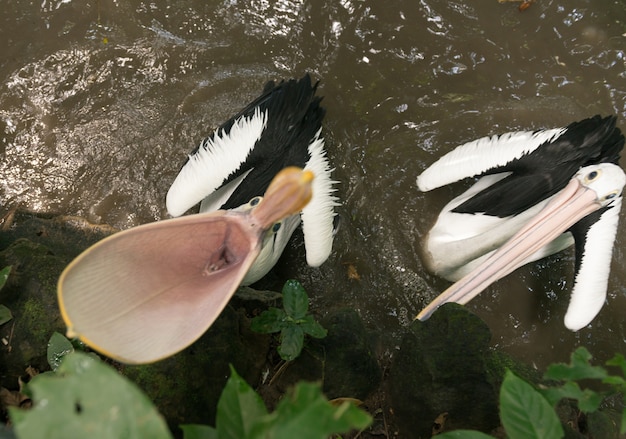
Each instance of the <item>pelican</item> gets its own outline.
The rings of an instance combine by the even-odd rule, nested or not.
[[[605,301],[613,246],[616,234],[626,176],[617,163],[625,141],[614,116],[602,117],[597,115],[562,128],[516,132],[479,139],[462,145],[440,158],[417,178],[418,189],[428,191],[468,177],[479,177],[475,184],[445,206],[424,242],[424,263],[430,271],[455,283],[420,312],[416,318],[424,321],[442,304],[448,302],[466,303],[492,283],[525,264],[558,252],[574,244],[576,253],[575,280],[564,322],[568,329],[576,331],[588,325],[599,312]]]
[[[264,276],[277,262],[295,229],[302,223],[307,263],[314,267],[320,266],[329,256],[332,249],[334,230],[334,208],[337,204],[329,162],[327,158],[321,133],[321,126],[325,111],[320,105],[321,98],[315,95],[318,83],[312,85],[310,76],[306,74],[303,78],[279,83],[268,82],[260,96],[207,137],[191,153],[167,193],[166,202],[168,213],[175,218],[200,203],[199,213],[234,209],[245,210],[256,204],[277,172],[288,166],[295,166],[310,170],[316,175],[313,185],[313,198],[303,209],[277,223],[267,232],[259,255],[242,281],[242,285],[252,284]]]
[[[278,173],[265,193],[265,197],[249,209],[218,211],[159,221],[118,232],[93,245],[71,262],[58,279],[57,293],[60,311],[67,327],[67,337],[78,338],[96,350],[121,362],[133,364],[150,363],[175,354],[195,341],[208,329],[222,311],[261,250],[265,236],[278,220],[300,212],[312,196],[314,176],[311,171],[288,167]]]

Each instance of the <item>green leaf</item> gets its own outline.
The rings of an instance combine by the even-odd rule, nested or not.
[[[10,309],[3,305],[0,305],[0,325],[4,324],[11,320],[13,317],[11,312]]]
[[[263,416],[267,414],[267,410],[259,395],[240,377],[231,365],[231,375],[221,395],[217,406],[216,425],[216,429],[219,439],[242,439],[251,438],[250,432],[255,423]]]
[[[437,439],[492,439],[494,437],[481,432],[472,430],[455,430],[437,435]]]
[[[218,439],[218,434],[216,429],[212,427],[204,425],[192,424],[184,424],[179,426],[183,432],[183,439]]]
[[[12,266],[8,266],[0,270],[0,288],[1,290],[4,286],[8,278],[12,268]]]
[[[500,418],[509,438],[513,439],[552,438],[562,438],[564,434],[561,424],[554,410],[545,398],[528,383],[514,375],[511,371],[507,370],[500,392]]]
[[[610,385],[626,389],[626,381],[624,378],[617,376],[609,376],[602,381],[602,382],[606,384],[610,384]]]
[[[308,315],[303,318],[299,324],[303,331],[307,334],[315,338],[323,338],[327,336],[327,330],[320,325],[314,318],[312,315]]]
[[[251,321],[251,329],[256,332],[263,333],[271,333],[278,332],[289,324],[286,321],[287,316],[283,310],[272,307],[255,317]]]
[[[578,406],[581,411],[587,413],[593,412],[597,410],[604,398],[604,395],[588,389],[582,390],[576,382],[568,381],[561,387],[542,389],[541,393],[554,408],[562,398],[578,400]]]
[[[607,371],[602,367],[590,365],[589,361],[592,357],[588,350],[584,347],[580,347],[571,354],[571,362],[569,365],[562,363],[558,363],[550,365],[545,373],[544,378],[554,380],[570,380],[593,379],[605,379],[608,375]]]
[[[54,332],[48,343],[47,350],[47,361],[53,371],[56,371],[65,356],[75,350],[72,344],[68,339],[58,332]]]
[[[364,429],[371,423],[372,419],[369,415],[349,402],[345,402],[338,406],[334,406],[328,402],[322,393],[319,385],[314,383],[299,382],[289,394],[280,401],[275,411],[272,415],[274,419],[271,431],[271,437],[275,439],[324,439],[333,434],[345,433],[355,429]]]
[[[619,367],[621,369],[622,375],[626,376],[626,361],[625,357],[621,354],[616,354],[615,356],[606,362],[606,365]]]
[[[109,366],[83,353],[75,352],[65,356],[56,373],[41,374],[33,378],[27,386],[33,396],[34,406],[28,411],[15,408],[9,410],[18,438],[30,438],[65,439],[72,437],[95,439],[137,438],[172,439],[171,435],[164,420],[154,407],[149,399],[131,382]]]
[[[308,296],[305,290],[299,282],[295,280],[288,280],[285,284],[282,291],[283,297],[283,306],[287,315],[296,320],[304,318],[308,310]]]
[[[304,333],[302,329],[299,325],[295,325],[284,328],[281,332],[280,343],[278,348],[278,352],[282,359],[289,361],[293,360],[299,356],[303,347],[304,341]]]

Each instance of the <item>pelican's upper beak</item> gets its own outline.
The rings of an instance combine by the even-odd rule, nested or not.
[[[286,168],[275,177],[260,204],[253,209],[243,212],[221,211],[194,215],[142,225],[113,235],[97,243],[78,256],[62,273],[58,283],[58,297],[61,314],[68,328],[68,337],[77,337],[93,348],[117,360],[128,363],[150,363],[177,353],[198,339],[212,324],[224,308],[259,253],[262,236],[276,222],[301,210],[311,198],[313,173],[295,168]]]
[[[620,194],[625,181],[624,172],[616,165],[606,163],[582,168],[563,190],[556,195],[537,216],[532,219],[514,236],[475,269],[446,290],[420,312],[416,318],[425,321],[441,305],[448,302],[465,304],[494,282],[510,273],[528,261],[529,257],[563,233],[583,218],[603,207],[621,199]],[[578,330],[590,322],[595,316],[604,302],[608,270],[600,275],[605,277],[596,284],[601,291],[583,292],[590,297],[580,302],[581,293],[574,291],[566,319],[566,325],[569,329]],[[610,264],[610,256],[617,225],[616,220],[609,225],[606,242],[610,244],[607,261],[602,257],[602,263]],[[608,178],[613,184],[607,192],[606,186],[595,187],[592,180],[599,179],[602,173],[609,174]],[[572,307],[576,293],[578,301],[575,312],[577,316],[573,318]],[[586,311],[581,304],[585,302],[590,306]],[[605,182],[608,175],[603,175]]]

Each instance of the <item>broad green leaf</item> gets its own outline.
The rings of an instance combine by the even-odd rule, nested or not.
[[[296,320],[304,318],[308,310],[308,296],[302,285],[297,280],[288,280],[285,284],[282,291],[283,297],[283,306],[287,315]]]
[[[606,365],[611,366],[615,366],[620,368],[622,372],[622,375],[626,376],[626,361],[625,357],[621,354],[616,354],[615,356],[606,362]]]
[[[510,439],[527,439],[562,438],[564,434],[561,424],[554,410],[545,398],[529,384],[516,376],[512,372],[507,370],[500,392],[500,415],[501,421]]]
[[[481,432],[472,430],[455,430],[453,431],[447,432],[440,434],[435,437],[438,439],[492,439],[494,437]]]
[[[183,432],[183,439],[218,439],[217,429],[209,426],[196,424],[184,424],[179,426]]]
[[[135,385],[109,366],[83,353],[75,352],[65,356],[56,373],[42,374],[34,377],[27,386],[33,396],[34,406],[28,411],[14,408],[9,411],[18,437],[56,439],[79,438],[100,439],[137,438],[172,439],[171,435],[164,420],[154,407],[151,402]]]
[[[12,266],[7,266],[0,270],[0,288],[1,290],[4,286],[8,278],[12,268]]]
[[[12,319],[13,317],[11,312],[10,309],[3,305],[0,305],[0,325],[6,323]]]
[[[289,394],[280,401],[273,415],[274,419],[271,437],[275,439],[324,439],[334,434],[346,433],[354,429],[360,430],[366,428],[371,422],[371,417],[366,413],[349,402],[345,402],[338,406],[334,406],[328,402],[322,393],[319,384],[300,382],[292,390]]]
[[[286,319],[286,315],[284,311],[280,309],[272,307],[255,317],[251,321],[251,328],[253,331],[266,334],[271,333],[278,332],[282,329],[287,326]]]
[[[304,333],[302,329],[299,325],[293,325],[285,328],[281,331],[280,344],[278,348],[278,352],[282,359],[289,361],[293,360],[299,356],[303,347],[304,341]]]
[[[597,410],[603,400],[604,395],[588,389],[582,390],[576,382],[568,381],[561,387],[542,389],[540,392],[554,408],[562,398],[578,400],[578,406],[581,411],[587,413],[593,412]]]
[[[301,320],[299,324],[304,332],[305,333],[315,338],[324,338],[327,334],[327,330],[320,325],[314,318],[312,315],[307,315]]]
[[[604,368],[597,366],[593,366],[588,363],[592,357],[588,350],[584,347],[580,347],[571,354],[571,364],[558,363],[550,365],[547,370],[544,376],[546,379],[557,380],[569,380],[592,379],[603,379],[607,377],[608,373]]]
[[[216,429],[219,439],[242,439],[251,438],[250,433],[253,426],[261,417],[267,414],[267,410],[260,396],[240,377],[231,365],[231,375],[227,382],[218,402],[216,420]]]
[[[56,371],[65,356],[74,351],[74,347],[68,339],[58,332],[54,332],[48,343],[47,350],[47,361],[53,371]]]

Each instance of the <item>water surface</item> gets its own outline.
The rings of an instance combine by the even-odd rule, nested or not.
[[[142,1],[12,0],[0,12],[0,30],[5,54],[0,60],[0,203],[5,210],[16,206],[37,212],[82,215],[91,221],[126,228],[167,217],[163,198],[188,152],[211,131],[257,95],[267,80],[301,76],[306,70],[321,81],[320,89],[327,111],[324,130],[339,189],[342,223],[332,256],[319,270],[305,266],[301,239],[297,235],[268,282],[278,287],[290,276],[301,280],[313,298],[313,308],[321,312],[332,307],[349,306],[358,310],[370,328],[393,332],[408,324],[421,307],[450,284],[424,271],[419,256],[420,241],[444,204],[471,183],[463,182],[425,194],[416,191],[415,178],[428,164],[457,145],[478,137],[514,130],[558,127],[595,114],[618,114],[620,127],[626,129],[626,71],[625,60],[626,4],[620,1],[538,0],[523,13],[512,3],[427,0],[386,2],[372,1],[222,0]],[[493,330],[494,344],[538,366],[566,360],[577,345],[586,345],[601,362],[625,348],[625,223],[622,218],[613,260],[608,303],[590,327],[572,334],[561,324],[572,285],[573,253],[569,251],[526,266],[491,287],[469,305]],[[393,339],[380,349],[394,350]],[[353,266],[360,279],[347,275]]]

